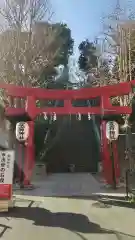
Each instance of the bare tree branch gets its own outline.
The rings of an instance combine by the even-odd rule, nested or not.
[[[0,16],[3,17],[3,22],[6,22],[6,29],[0,35],[0,81],[3,81],[7,83],[13,83],[24,86],[39,86],[39,80],[42,74],[46,68],[53,67],[55,64],[55,59],[59,51],[60,47],[59,43],[56,44],[56,40],[59,35],[61,30],[58,28],[53,28],[51,24],[49,24],[50,18],[52,16],[51,7],[49,0],[5,0],[3,6],[0,11]],[[44,19],[44,23],[40,21]]]

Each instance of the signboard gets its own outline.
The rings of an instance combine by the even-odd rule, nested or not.
[[[15,156],[14,151],[10,151],[6,150],[8,151],[0,151],[0,198],[3,198],[10,199],[12,195],[12,188],[13,178],[14,164]]]
[[[106,136],[108,140],[113,141],[111,140],[116,140],[118,138],[119,134],[119,126],[117,122],[113,121],[109,121],[108,123],[107,121],[106,128]]]
[[[24,122],[18,122],[16,125],[16,137],[18,141],[23,142],[27,140],[29,135],[29,127],[28,123]]]

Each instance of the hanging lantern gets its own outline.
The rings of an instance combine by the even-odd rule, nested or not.
[[[88,115],[88,120],[91,120],[91,116],[89,112]]]
[[[18,122],[16,125],[16,137],[19,142],[24,142],[28,139],[29,135],[29,127],[28,123],[24,122]]]
[[[46,112],[42,113],[44,114],[44,119],[47,120],[48,120],[48,117]]]
[[[57,118],[56,112],[55,114],[54,112],[52,118],[54,122],[55,120],[56,122]]]
[[[106,128],[106,136],[108,140],[113,141],[111,140],[116,140],[118,138],[119,134],[119,126],[117,122],[113,121],[109,121],[108,123],[107,121]]]
[[[79,121],[81,121],[81,114],[79,112],[76,116],[76,119]]]

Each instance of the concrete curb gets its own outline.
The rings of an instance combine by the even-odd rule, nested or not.
[[[45,197],[41,196],[36,196],[22,195],[13,195],[13,197],[17,200],[18,199],[25,200],[36,201],[40,201],[38,200],[43,201],[45,200]],[[51,197],[50,196],[50,198],[51,198]]]
[[[50,197],[50,199],[54,198],[52,199],[65,198],[70,199],[75,198],[79,200],[86,200],[84,199],[91,200],[101,198],[111,198],[116,199],[114,198],[118,199],[117,198],[121,199],[125,199],[126,195],[127,194],[121,194],[113,193],[115,194],[109,193],[95,193],[88,196],[82,195],[64,196],[36,196],[24,195],[20,193],[19,195],[17,194],[15,194],[12,196],[16,199],[26,200],[33,201],[44,201],[45,199],[49,199]]]

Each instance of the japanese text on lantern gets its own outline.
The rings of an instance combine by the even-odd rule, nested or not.
[[[5,170],[6,164],[6,155],[3,151],[1,154],[1,158],[0,169],[0,183],[4,183]]]

